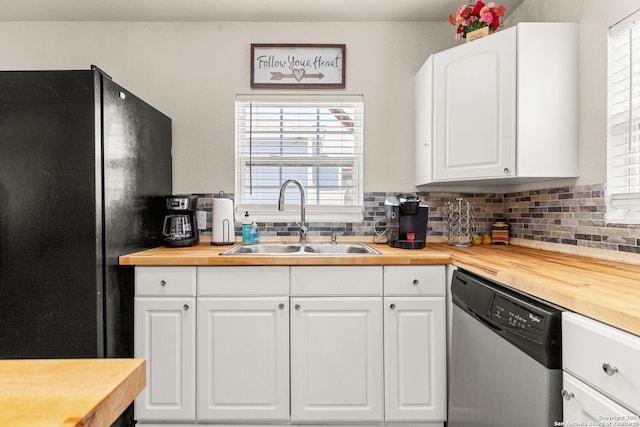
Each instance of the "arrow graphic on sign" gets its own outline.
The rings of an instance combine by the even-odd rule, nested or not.
[[[271,72],[272,75],[271,80],[280,80],[290,78],[297,80],[299,83],[302,79],[309,78],[315,78],[320,79],[324,78],[324,74],[320,73],[312,74],[307,74],[305,69],[293,69],[291,74],[287,74],[280,72]]]

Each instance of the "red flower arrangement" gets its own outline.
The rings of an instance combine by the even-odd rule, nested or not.
[[[486,4],[479,0],[474,5],[473,0],[469,0],[468,4],[463,4],[458,7],[455,18],[452,14],[449,17],[449,22],[453,25],[458,25],[455,37],[456,41],[460,41],[460,37],[465,38],[467,33],[488,26],[491,33],[497,30],[501,25],[500,18],[505,15],[505,6],[496,6],[494,2],[490,2]]]

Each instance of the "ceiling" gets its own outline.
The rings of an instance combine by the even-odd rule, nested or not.
[[[454,13],[458,6],[467,0],[0,0],[0,21],[165,21],[169,22],[244,21],[286,22],[357,21],[447,21],[449,14]],[[517,8],[524,0],[500,0],[499,4],[506,6],[507,14]]]

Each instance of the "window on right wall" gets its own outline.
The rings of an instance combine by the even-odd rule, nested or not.
[[[607,171],[607,223],[640,224],[640,9],[614,25],[609,29],[608,46],[608,126],[607,149],[608,154]]]

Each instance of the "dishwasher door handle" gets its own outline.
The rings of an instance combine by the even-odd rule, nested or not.
[[[495,325],[475,312],[468,309],[467,313],[471,314],[474,318],[478,320],[486,326],[496,331],[499,331],[503,329]]]

